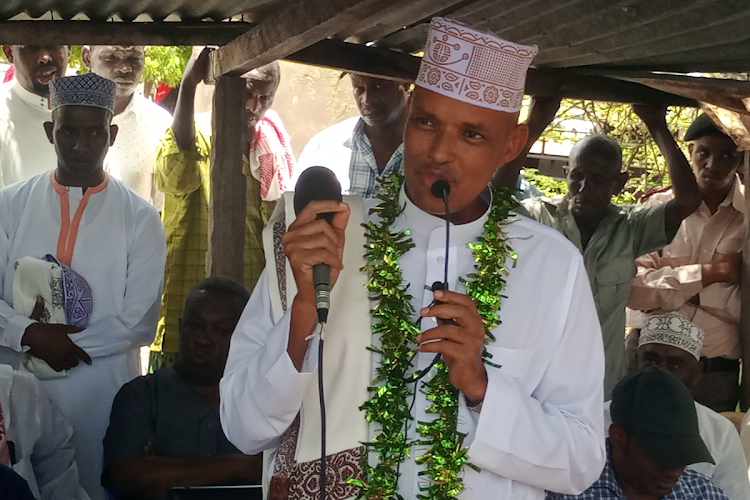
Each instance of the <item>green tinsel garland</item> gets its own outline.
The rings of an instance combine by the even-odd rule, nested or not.
[[[368,241],[365,257],[368,264],[361,269],[369,273],[368,291],[377,304],[371,312],[375,321],[373,333],[380,336],[381,348],[370,347],[383,357],[370,390],[374,396],[361,406],[367,422],[381,425],[381,432],[366,444],[369,452],[376,452],[378,463],[374,466],[364,464],[365,480],[351,479],[351,483],[361,487],[359,498],[371,500],[401,499],[397,492],[398,478],[397,468],[407,457],[412,444],[428,445],[430,450],[415,459],[418,463],[426,465],[422,474],[430,475],[430,485],[417,497],[421,500],[447,500],[455,498],[464,488],[459,472],[468,459],[467,448],[463,447],[464,434],[457,431],[459,391],[450,384],[448,366],[442,361],[435,365],[436,375],[422,386],[431,404],[425,412],[436,414],[436,419],[430,422],[418,422],[417,430],[421,437],[414,443],[407,441],[403,433],[405,422],[412,420],[408,402],[413,393],[406,379],[416,347],[416,337],[420,332],[411,319],[414,313],[410,294],[404,285],[398,259],[414,246],[409,231],[392,232],[391,227],[404,208],[398,202],[403,178],[393,174],[382,182],[378,198],[382,202],[372,210],[380,219],[379,223],[371,221],[365,224]],[[509,255],[514,261],[517,257],[510,247],[502,230],[509,213],[517,206],[510,188],[498,188],[493,191],[493,202],[484,233],[476,243],[468,244],[477,261],[476,272],[469,275],[470,280],[461,280],[484,322],[488,341],[495,340],[489,331],[500,323],[499,311],[507,273],[505,262]],[[487,359],[490,355],[485,351],[485,362],[493,366]]]

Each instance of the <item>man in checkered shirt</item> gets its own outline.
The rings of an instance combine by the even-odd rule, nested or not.
[[[546,500],[716,500],[727,500],[726,496],[718,486],[706,476],[684,467],[695,463],[714,462],[699,433],[697,415],[691,394],[679,379],[661,368],[649,367],[629,375],[614,387],[610,409],[612,422],[607,443],[607,461],[599,479],[579,496],[547,492]]]
[[[377,193],[380,179],[392,173],[402,173],[403,137],[405,122],[405,110],[409,92],[409,84],[355,74],[350,74],[353,94],[360,116],[347,119],[318,133],[309,141],[298,160],[292,182],[293,187],[301,172],[311,166],[325,166],[335,173],[342,187],[342,194],[358,194],[366,198],[374,197]]]

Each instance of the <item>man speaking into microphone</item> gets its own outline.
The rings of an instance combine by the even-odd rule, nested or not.
[[[514,213],[511,192],[487,187],[495,169],[516,156],[526,141],[527,127],[517,123],[527,69],[537,48],[519,45],[448,19],[433,18],[415,91],[409,104],[404,140],[404,179],[394,175],[382,185],[378,198],[365,201],[350,195],[339,201],[312,200],[295,216],[290,196],[282,198],[264,236],[268,264],[237,326],[221,386],[221,421],[228,439],[246,454],[267,450],[268,499],[431,499],[460,498],[544,499],[544,490],[573,494],[582,492],[597,479],[605,461],[602,400],[604,363],[600,329],[581,255],[561,234]],[[329,266],[332,287],[322,362],[327,432],[320,431],[317,372],[320,325],[316,309],[313,266],[323,263]],[[322,438],[327,444],[325,497],[319,490],[319,457]],[[432,190],[437,181],[446,181],[451,189],[440,189]],[[331,224],[317,217],[332,212]],[[447,291],[432,285],[447,282]]]

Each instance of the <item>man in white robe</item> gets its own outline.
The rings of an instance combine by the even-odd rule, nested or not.
[[[15,72],[14,80],[7,82],[0,87],[0,188],[49,170],[57,162],[54,148],[48,141],[42,124],[52,118],[49,103],[49,83],[52,78],[64,75],[70,53],[69,47],[64,45],[54,46],[44,46],[2,45],[3,50],[7,59],[14,64]]]
[[[475,258],[466,245],[482,235],[491,202],[487,186],[496,168],[517,155],[526,140],[527,128],[517,124],[525,72],[537,48],[520,46],[448,20],[434,18],[419,77],[409,107],[404,138],[405,189],[401,189],[399,203],[405,206],[390,231],[408,230],[415,246],[399,259],[399,267],[412,299],[415,320],[422,317],[418,352],[412,364],[414,371],[427,370],[437,351],[442,354],[450,373],[450,383],[459,390],[457,431],[466,434],[469,462],[482,470],[462,467],[463,490],[456,498],[543,499],[545,489],[579,494],[597,479],[605,461],[602,415],[604,362],[600,328],[580,253],[558,234],[526,218],[512,215],[504,230],[518,258],[515,264],[509,259],[499,325],[491,330],[496,340],[485,346],[493,364],[482,363],[485,330],[475,306],[460,281],[474,271]],[[358,407],[371,396],[367,391],[380,358],[365,348],[380,341],[368,331],[370,306],[361,271],[364,239],[359,221],[375,219],[355,196],[346,202],[312,201],[293,219],[287,195],[285,218],[270,222],[267,228],[287,227],[281,240],[288,262],[283,274],[284,260],[272,259],[256,288],[234,334],[221,389],[221,419],[227,437],[245,454],[267,450],[270,498],[316,498],[319,493],[316,471],[320,437],[317,415],[317,338],[311,336],[317,321],[311,268],[322,261],[330,266],[333,287],[330,316],[325,328],[324,385],[326,391],[329,500],[353,499],[358,492],[346,479],[362,476],[356,472],[362,454],[361,443],[371,440],[377,429],[368,427]],[[464,96],[459,88],[449,92],[441,80],[443,55],[466,62],[463,76],[478,85],[472,53],[482,52],[484,80],[493,83],[486,91]],[[425,449],[414,445],[399,470],[398,493],[406,499],[414,500],[429,481],[415,460]],[[447,282],[452,292],[429,292],[434,281],[443,281],[445,241],[445,204],[430,193],[437,179],[450,183],[451,232]],[[413,423],[434,420],[420,382],[406,432],[408,442],[418,438]],[[317,218],[317,213],[335,212],[331,226]],[[451,317],[456,323],[437,326],[436,317]],[[270,234],[265,246],[276,247],[278,234]]]
[[[45,390],[34,375],[16,370],[8,365],[0,364],[0,402],[2,406],[2,416],[7,432],[8,441],[13,443],[12,468],[27,481],[34,496],[40,500],[89,500],[88,496],[80,485],[78,469],[75,459],[75,451],[72,440],[73,431],[70,424],[56,407],[51,404]]]
[[[115,83],[92,74],[56,79],[51,82],[52,121],[45,124],[48,137],[57,151],[57,168],[0,190],[0,345],[45,361],[56,373],[41,382],[50,398],[73,425],[76,454],[82,485],[92,499],[104,499],[100,478],[103,455],[102,443],[113,398],[121,386],[139,374],[139,349],[153,339],[158,314],[165,256],[165,237],[158,213],[153,207],[121,182],[109,177],[103,170],[103,160],[118,128],[110,125],[114,106]],[[90,284],[93,306],[87,326],[83,328],[62,324],[46,324],[32,320],[13,308],[13,281],[16,261],[27,256],[40,258],[51,254],[82,276]]]

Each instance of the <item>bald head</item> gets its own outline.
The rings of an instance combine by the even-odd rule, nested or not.
[[[594,155],[602,160],[602,166],[606,166],[618,173],[620,172],[622,163],[622,153],[620,145],[611,137],[601,134],[594,134],[588,136],[577,142],[572,149],[569,157],[571,165],[579,155]]]
[[[571,211],[578,221],[587,221],[596,224],[601,220],[613,196],[619,193],[627,180],[627,173],[621,173],[622,155],[619,144],[611,138],[604,135],[596,134],[587,137],[578,142],[571,152],[568,166],[565,170],[569,192],[568,196],[572,201]]]

